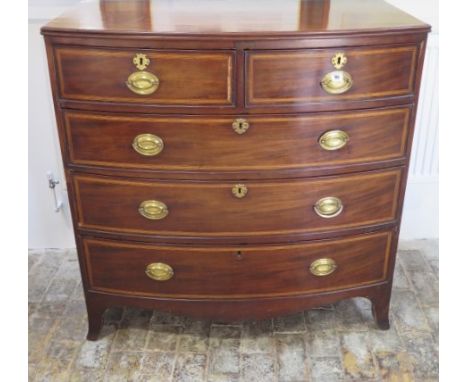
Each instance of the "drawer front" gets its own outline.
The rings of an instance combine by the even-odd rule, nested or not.
[[[403,108],[345,113],[328,113],[306,116],[276,117],[245,117],[249,128],[237,132],[233,127],[234,117],[157,117],[109,115],[73,112],[65,112],[65,123],[71,164],[106,167],[177,171],[224,171],[267,170],[346,165],[403,158],[405,150],[411,108]],[[337,130],[342,136],[336,136]]]
[[[246,103],[250,106],[256,106],[321,103],[326,102],[339,102],[343,100],[368,100],[378,98],[411,95],[414,91],[414,83],[416,66],[417,46],[405,46],[392,48],[349,48],[325,50],[271,51],[264,52],[256,51],[247,53],[247,88]],[[327,78],[335,81],[326,81],[329,85],[322,87],[321,83],[327,73],[336,71],[348,73],[351,80],[342,74]],[[339,65],[337,61],[340,56],[336,56],[336,68],[331,61],[337,53],[344,53],[345,58],[341,57]],[[331,94],[324,89],[328,88],[340,94]]]
[[[157,246],[87,238],[83,239],[84,254],[88,271],[89,285],[92,290],[130,294],[183,298],[237,298],[290,295],[333,290],[359,286],[384,281],[387,277],[392,235],[389,231],[334,240],[325,240],[296,245],[229,247],[195,247]]]
[[[242,185],[232,183],[206,182],[155,182],[122,180],[97,176],[75,175],[73,179],[78,211],[78,224],[80,228],[121,233],[131,233],[156,235],[206,237],[214,236],[231,237],[240,237],[296,233],[316,233],[390,222],[396,218],[398,197],[401,178],[401,169],[393,169],[385,171],[335,177],[315,178],[308,180],[249,182]]]
[[[71,48],[58,47],[56,51],[57,70],[59,81],[60,97],[73,100],[81,100],[181,106],[233,106],[233,92],[234,54],[229,51],[202,52],[190,51],[142,51]],[[144,54],[149,61],[140,62],[136,54]],[[139,94],[138,91],[152,94]]]

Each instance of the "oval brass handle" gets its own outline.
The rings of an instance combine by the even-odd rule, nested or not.
[[[162,202],[155,200],[146,200],[141,203],[138,210],[141,215],[146,218],[152,220],[159,220],[165,218],[169,212],[167,206]]]
[[[347,71],[338,70],[327,73],[322,79],[320,85],[327,93],[335,95],[344,93],[351,89],[353,82],[351,75]]]
[[[332,218],[337,216],[341,213],[343,209],[343,205],[340,199],[336,197],[325,197],[320,199],[315,203],[314,208],[315,212],[320,216],[324,218]]]
[[[232,127],[235,132],[240,135],[245,133],[249,128],[250,127],[249,122],[245,119],[241,118],[236,118],[232,124]]]
[[[320,146],[325,150],[329,151],[338,150],[344,147],[347,143],[349,139],[349,135],[345,132],[341,130],[332,130],[324,133],[320,136],[319,141]]]
[[[127,87],[133,92],[139,95],[149,95],[153,93],[158,89],[159,85],[159,81],[158,77],[151,73],[146,71],[138,71],[131,74],[128,78],[126,82]]]
[[[159,281],[166,281],[172,278],[174,274],[174,272],[171,266],[167,264],[163,263],[152,263],[148,265],[147,266],[145,272],[148,277],[154,280]]]
[[[140,134],[135,137],[133,141],[132,146],[136,152],[142,155],[147,156],[155,156],[159,154],[163,150],[164,146],[163,140],[159,137],[155,135],[151,134]]]
[[[309,269],[310,273],[316,276],[322,277],[323,276],[327,276],[334,272],[337,268],[337,264],[336,263],[333,259],[329,258],[323,258],[315,260],[311,263]]]

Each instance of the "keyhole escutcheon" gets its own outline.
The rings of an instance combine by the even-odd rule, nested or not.
[[[232,187],[232,194],[237,198],[243,198],[247,195],[248,191],[248,189],[246,185],[244,184],[237,184]]]

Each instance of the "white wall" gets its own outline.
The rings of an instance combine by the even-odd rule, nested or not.
[[[49,19],[59,15],[67,6],[79,2],[76,0],[29,0],[29,166],[29,244],[29,248],[66,248],[75,246],[58,143],[43,41],[39,32],[40,28]],[[423,78],[410,173],[402,222],[401,235],[402,239],[433,238],[438,237],[438,24],[436,0],[386,0],[430,24],[434,27],[429,39]],[[54,212],[53,195],[47,184],[46,172],[51,170],[60,181],[57,191],[58,196],[66,203],[59,213]]]
[[[29,120],[28,149],[29,153],[28,162],[28,210],[29,215],[28,224],[28,247],[33,248],[69,248],[75,246],[67,201],[66,192],[53,108],[43,41],[40,32],[40,27],[44,24],[44,20],[29,20],[29,65],[28,69],[29,81],[29,105],[28,116]],[[54,212],[54,203],[52,191],[48,186],[46,172],[51,170],[61,183],[56,188],[58,197],[65,202],[64,207],[58,213]]]

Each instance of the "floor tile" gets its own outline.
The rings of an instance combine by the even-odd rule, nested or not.
[[[179,336],[179,351],[203,352],[208,351],[209,335],[211,324],[209,321],[201,321],[190,320],[181,327],[181,330]]]
[[[380,352],[375,353],[376,360],[380,373],[381,378],[385,381],[414,381],[413,369],[413,365],[410,358],[409,354],[405,353],[398,353]]]
[[[430,331],[426,318],[421,308],[415,295],[412,291],[396,290],[392,294],[390,310],[395,318],[395,322],[398,328],[399,332],[410,332],[415,330],[420,331]]]
[[[311,376],[311,381],[316,382],[334,382],[343,381],[345,377],[342,362],[340,358],[335,356],[331,356],[329,357],[316,357],[312,358],[310,362]]]
[[[296,314],[278,317],[273,319],[274,331],[278,333],[302,333],[306,331],[304,312],[301,312]]]
[[[366,331],[374,327],[374,321],[372,315],[370,302],[364,305],[360,299],[346,299],[335,304],[336,318],[336,326],[337,330],[342,330],[346,331],[353,330],[359,330]]]
[[[146,345],[146,349],[150,350],[167,351],[174,351],[177,349],[178,337],[181,328],[177,326],[169,325],[150,325]]]
[[[151,376],[157,376],[160,381],[170,381],[172,376],[175,365],[175,361],[176,357],[175,353],[171,352],[147,352],[143,354],[141,364],[140,374]]]
[[[173,378],[173,382],[203,382],[205,379],[205,371],[207,364],[207,355],[199,353],[180,353],[177,357]]]
[[[210,333],[209,346],[209,379],[213,380],[215,376],[224,375],[225,377],[234,378],[240,373],[240,343],[241,329],[236,326],[232,326],[212,325]]]
[[[275,348],[275,344],[272,331],[272,320],[263,320],[261,321],[254,321],[245,323],[242,330],[241,343],[241,347],[240,349],[242,353],[273,353]]]
[[[127,309],[124,314],[119,329],[116,334],[116,337],[113,344],[113,349],[118,350],[133,350],[138,351],[144,349],[148,332],[149,324],[152,313],[151,311],[135,309]]]
[[[356,379],[362,381],[377,378],[377,373],[373,362],[373,358],[368,345],[368,333],[364,332],[346,332],[341,334],[342,357],[344,366],[345,375],[349,378]]]
[[[260,354],[243,354],[241,362],[242,378],[242,382],[273,382],[276,380],[275,363],[275,359],[273,355],[269,354]]]
[[[310,310],[305,312],[306,326],[309,331],[314,331],[316,330],[321,331],[331,329],[336,327],[336,312],[334,306],[328,306],[326,307],[318,308]]]
[[[308,379],[306,364],[306,350],[304,340],[302,334],[279,334],[275,336],[276,342],[278,362],[279,372],[279,381],[283,382],[293,382],[304,381]]]
[[[141,357],[142,353],[136,352],[119,351],[111,353],[107,367],[105,378],[104,380],[107,382],[126,382],[134,380],[139,373],[141,365],[142,359]]]
[[[401,263],[406,271],[430,271],[430,269],[427,262],[424,258],[420,251],[416,250],[409,250],[407,251],[399,251],[397,255]]]
[[[308,346],[309,357],[324,357],[337,356],[340,352],[340,341],[337,333],[335,329],[327,329],[329,330],[317,331],[308,334],[306,337],[305,336]]]

